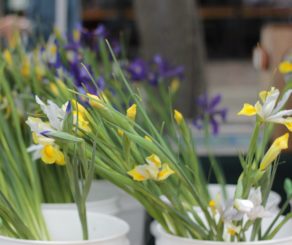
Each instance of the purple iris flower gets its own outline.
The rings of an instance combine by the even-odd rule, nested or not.
[[[148,77],[148,73],[149,69],[148,65],[143,59],[137,58],[130,63],[127,68],[126,68],[130,76],[130,78],[131,80],[136,82],[137,81],[142,81],[147,79]]]
[[[199,96],[196,102],[201,112],[199,114],[193,121],[193,123],[198,129],[202,129],[204,125],[204,121],[206,117],[208,118],[210,125],[212,128],[212,134],[217,135],[219,131],[219,126],[220,122],[224,122],[226,121],[227,113],[227,108],[218,108],[219,105],[223,97],[219,94],[209,99],[207,93],[203,94],[204,95]]]
[[[177,77],[181,79],[183,78],[184,74],[184,67],[182,66],[175,66],[177,67],[172,66],[168,63],[166,59],[165,59],[160,55],[155,55],[153,58],[153,62],[155,65],[160,77],[164,78],[168,78]]]
[[[98,37],[100,39],[105,39],[107,37],[108,33],[107,29],[106,28],[103,24],[100,24],[100,26],[99,24],[93,32],[94,36]]]

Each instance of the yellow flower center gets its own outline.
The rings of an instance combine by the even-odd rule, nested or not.
[[[234,236],[238,233],[237,232],[233,227],[229,227],[227,230],[228,234],[232,235],[230,236]]]

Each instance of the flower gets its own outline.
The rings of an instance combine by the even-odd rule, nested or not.
[[[173,79],[171,82],[169,89],[172,94],[176,93],[179,89],[180,85],[180,80],[178,79]]]
[[[269,122],[282,124],[287,127],[289,131],[292,131],[292,117],[288,117],[292,114],[292,110],[281,110],[286,103],[292,93],[292,89],[287,90],[283,95],[281,99],[279,99],[280,91],[273,87],[268,91],[261,91],[259,94],[261,101],[257,101],[254,106],[246,103],[238,114],[238,115],[251,116],[258,115],[263,122]]]
[[[269,149],[264,156],[260,164],[260,170],[262,171],[266,170],[269,165],[277,158],[281,151],[288,148],[288,146],[289,134],[287,133],[281,136],[276,139],[275,140]]]
[[[281,62],[278,68],[280,72],[280,73],[284,74],[291,73],[292,71],[292,65],[291,61],[284,60],[286,61]]]
[[[64,155],[57,147],[49,144],[46,145],[45,144],[41,151],[41,157],[42,161],[48,164],[52,164],[55,163],[59,165],[63,165],[65,164],[65,160]]]
[[[240,212],[247,215],[248,219],[253,221],[254,220],[258,218],[263,218],[268,217],[272,214],[269,209],[262,206],[262,196],[261,191],[259,186],[258,188],[254,189],[251,190],[248,199],[235,199],[234,203],[234,207]]]
[[[133,81],[142,81],[147,79],[149,70],[148,64],[142,59],[138,58],[136,59],[135,59],[131,62],[130,63],[126,68],[130,76],[130,79]]]
[[[5,49],[7,50],[4,50],[3,55],[3,57],[5,61],[8,65],[8,66],[12,66],[13,62],[12,56],[9,50]]]
[[[63,122],[66,114],[66,111],[65,110],[61,108],[53,102],[49,100],[48,100],[46,105],[38,96],[36,96],[36,100],[37,104],[39,104],[42,110],[47,117],[52,128],[58,131],[61,131],[63,126]]]
[[[163,79],[176,77],[177,78],[182,78],[184,74],[184,67],[182,66],[170,66],[166,59],[164,59],[161,55],[157,54],[153,57],[153,62],[156,66],[156,68],[158,71],[159,77],[163,78]]]
[[[124,135],[124,131],[121,129],[117,129],[117,134],[121,137]]]
[[[56,104],[49,100],[46,105],[37,95],[36,97],[36,101],[40,106],[43,112],[45,113],[49,120],[49,122],[43,122],[40,118],[28,117],[26,123],[30,126],[32,133],[34,144],[28,148],[28,152],[33,152],[33,158],[37,159],[41,158],[43,162],[47,164],[51,164],[55,163],[59,165],[64,165],[65,161],[64,154],[59,150],[59,146],[55,142],[55,140],[51,138],[46,136],[47,133],[53,131],[61,131],[63,126],[63,122],[65,117],[65,111],[57,106]]]
[[[182,112],[181,114],[178,110],[174,110],[174,118],[177,124],[179,125],[183,122],[184,118],[182,114]]]
[[[193,124],[199,129],[202,129],[204,124],[205,118],[207,117],[210,124],[212,128],[212,131],[214,135],[218,134],[219,130],[219,121],[224,122],[226,121],[227,112],[226,108],[219,109],[218,107],[223,97],[219,94],[209,99],[207,93],[206,93],[202,95],[197,99],[197,106],[199,107],[200,111],[199,115],[193,120]]]
[[[230,236],[234,236],[239,233],[241,228],[238,226],[232,225],[234,224],[229,223],[226,228],[227,232]]]
[[[85,116],[81,111],[79,112],[80,111],[76,112],[78,111],[73,111],[73,125],[75,125],[80,129],[88,133],[92,131],[91,130],[89,123],[85,118]]]
[[[127,109],[127,117],[132,120],[134,121],[136,117],[137,111],[137,106],[138,105],[134,104],[132,106]]]
[[[43,162],[47,164],[51,164],[55,163],[59,165],[65,165],[64,154],[59,150],[59,146],[56,144],[54,139],[47,137],[42,134],[44,132],[52,131],[54,130],[49,123],[46,123],[42,121],[42,120],[38,118],[28,117],[26,123],[30,126],[32,133],[34,144],[32,145],[28,148],[28,152],[33,152],[33,159],[35,160],[41,158]]]
[[[175,173],[169,166],[166,162],[162,164],[160,159],[157,155],[153,154],[152,155],[146,158],[146,160],[147,164],[137,166],[133,169],[128,172],[128,173],[134,180],[139,181],[143,181],[151,179],[157,181],[162,181],[166,179],[171,175]]]
[[[250,212],[254,207],[254,203],[253,205],[252,201],[244,199],[235,199],[234,204],[234,206],[238,211],[246,213]]]
[[[145,135],[144,138],[146,140],[150,142],[153,142],[152,138],[149,136]]]
[[[88,93],[86,94],[89,98],[89,102],[90,106],[92,106],[94,108],[99,109],[104,108],[103,102],[101,100],[98,96]]]
[[[25,57],[22,63],[21,68],[21,75],[27,78],[30,74],[30,62],[28,58],[29,57]]]

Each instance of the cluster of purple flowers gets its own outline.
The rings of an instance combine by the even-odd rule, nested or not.
[[[219,132],[219,126],[221,122],[225,122],[226,121],[227,113],[227,108],[218,108],[223,97],[219,94],[213,97],[209,98],[207,94],[208,93],[206,93],[202,95],[197,98],[196,103],[200,111],[196,118],[193,120],[193,124],[199,129],[203,129],[204,128],[207,118],[207,121],[210,125],[212,129],[212,133],[216,136]]]
[[[108,32],[103,25],[99,25],[95,30],[91,32],[79,26],[76,29],[67,39],[66,44],[60,43],[58,39],[54,38],[48,41],[47,45],[41,49],[41,55],[46,58],[42,60],[54,71],[56,76],[59,77],[65,74],[72,78],[74,84],[80,92],[87,92],[98,95],[99,92],[103,90],[105,86],[104,77],[102,74],[95,74],[90,64],[86,64],[82,53],[84,48],[88,48],[98,56],[99,42],[109,37]],[[120,48],[118,48],[119,45],[114,42],[116,44],[115,51],[119,52]]]
[[[138,82],[142,81],[146,81],[150,84],[154,86],[158,85],[159,82],[167,79],[178,78],[182,80],[184,76],[184,66],[172,66],[168,63],[166,59],[159,55],[155,55],[152,60],[148,62],[140,58],[137,58],[130,62],[125,68],[129,75],[131,81]]]

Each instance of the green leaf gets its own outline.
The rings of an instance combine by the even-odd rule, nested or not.
[[[83,142],[83,139],[72,135],[64,132],[54,131],[48,131],[50,132],[46,132],[45,135],[58,139],[74,142],[74,143]]]

